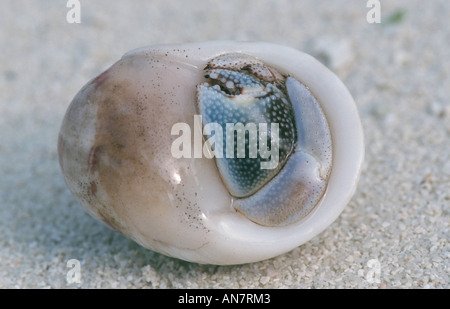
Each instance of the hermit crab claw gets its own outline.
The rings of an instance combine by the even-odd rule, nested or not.
[[[311,239],[335,220],[354,193],[364,154],[362,129],[355,104],[347,89],[335,75],[310,56],[293,49],[275,44],[222,41],[146,47],[129,52],[110,68],[82,88],[69,107],[62,124],[58,145],[60,164],[69,188],[90,214],[149,249],[193,262],[215,264],[235,264],[252,262],[270,258],[288,251]]]
[[[207,63],[205,76],[209,81],[197,86],[197,102],[205,127],[214,124],[214,130],[207,130],[209,147],[216,146],[213,151],[220,174],[224,183],[233,197],[233,207],[254,222],[266,226],[282,226],[297,221],[308,214],[324,194],[331,167],[332,155],[332,144],[328,123],[318,102],[307,88],[293,77],[284,77],[281,73],[249,55],[236,53],[222,55],[211,60]]]

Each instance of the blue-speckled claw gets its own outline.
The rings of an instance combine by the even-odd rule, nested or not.
[[[328,177],[331,169],[332,151],[331,137],[327,122],[317,101],[305,86],[290,76],[286,81],[286,85],[290,100],[294,108],[298,139],[295,149],[280,172],[265,186],[255,194],[247,198],[234,200],[233,206],[252,220],[262,225],[273,226],[283,226],[298,221],[306,216],[314,208],[325,192]]]
[[[248,197],[256,192],[278,173],[287,160],[289,153],[293,150],[296,138],[294,111],[285,94],[275,85],[248,74],[248,65],[244,64],[244,72],[218,68],[207,70],[206,76],[211,82],[198,85],[198,108],[202,116],[203,124],[216,123],[220,125],[223,134],[214,134],[216,143],[218,136],[225,136],[222,140],[222,151],[216,151],[216,161],[223,180],[232,195],[236,197]],[[273,156],[266,157],[261,151],[262,146],[276,151],[272,152]],[[241,133],[245,144],[239,145],[239,137]],[[278,135],[278,141],[275,145],[272,135]],[[273,127],[278,132],[272,132]],[[267,147],[263,142],[268,142]]]
[[[217,165],[224,183],[233,197],[233,207],[256,223],[267,226],[283,226],[299,220],[308,214],[318,202],[324,193],[331,165],[331,138],[327,122],[317,101],[305,86],[293,78],[287,77],[256,59],[246,55],[236,54],[229,54],[212,59],[205,69],[206,82],[197,86],[198,109],[201,114],[208,143],[215,155]]]

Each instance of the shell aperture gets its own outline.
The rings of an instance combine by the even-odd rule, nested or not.
[[[243,54],[227,54],[212,59],[205,68],[205,77],[208,81],[197,86],[197,107],[203,118],[205,127],[212,123],[217,125],[207,130],[209,146],[214,149],[216,163],[223,181],[233,197],[233,207],[254,222],[266,226],[283,226],[297,221],[306,216],[320,200],[325,191],[331,165],[331,137],[327,122],[318,102],[305,86],[293,78],[288,77],[257,59]],[[217,139],[218,131],[225,132],[225,138]]]

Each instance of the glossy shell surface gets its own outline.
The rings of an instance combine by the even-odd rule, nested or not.
[[[116,63],[82,88],[70,105],[63,121],[58,142],[60,163],[67,185],[88,212],[114,229],[133,239],[143,246],[161,253],[189,261],[212,264],[238,264],[258,261],[282,254],[306,242],[329,226],[341,212],[355,191],[364,153],[362,129],[355,104],[348,90],[334,74],[310,56],[291,48],[273,44],[223,41],[145,47],[127,53]],[[279,88],[290,103],[294,97],[300,102],[311,101],[311,106],[320,106],[320,113],[314,108],[299,110],[295,102],[288,114],[294,119],[296,132],[290,135],[294,136],[292,146],[274,172],[268,171],[262,182],[249,186],[235,185],[237,177],[224,175],[229,171],[230,161],[206,158],[202,153],[197,157],[177,157],[173,155],[173,144],[178,136],[172,129],[176,123],[188,124],[192,135],[192,149],[207,139],[193,116],[201,114],[207,119],[207,112],[215,103],[201,98],[205,93],[202,85],[209,88],[216,75],[211,70],[216,62],[221,63],[225,56],[227,69],[234,60],[244,58],[254,61],[270,71],[274,79],[283,83]],[[299,206],[298,188],[288,183],[301,183],[308,172],[302,173],[302,164],[309,162],[308,155],[317,162],[315,172],[324,183],[321,190],[307,208]],[[237,86],[226,82],[215,88],[221,93]],[[250,76],[260,78],[266,90],[266,76],[250,72]],[[275,207],[284,203],[289,210],[277,212]],[[301,118],[305,113],[321,120],[307,123],[310,116]],[[241,67],[231,71],[248,73],[248,66]],[[328,145],[321,150],[331,148],[327,155],[318,150],[319,145]],[[246,94],[249,87],[240,87],[239,95]],[[215,116],[211,120],[225,122],[229,120]],[[253,99],[263,96],[259,93],[250,92]],[[247,97],[232,98],[241,104]],[[263,202],[270,206],[255,211]],[[241,109],[233,100],[230,108]],[[308,138],[313,131],[314,141]],[[237,80],[245,81],[247,77],[241,77]]]

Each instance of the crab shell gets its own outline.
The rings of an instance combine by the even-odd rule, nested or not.
[[[364,153],[362,128],[355,104],[348,90],[335,75],[311,56],[288,47],[267,43],[219,41],[174,45],[159,45],[137,49],[127,53],[115,64],[84,86],[72,101],[63,120],[58,142],[59,161],[68,187],[91,215],[147,248],[170,256],[194,262],[219,265],[248,263],[267,259],[289,251],[309,240],[321,232],[337,218],[355,191]],[[306,86],[318,101],[328,122],[333,148],[332,165],[325,193],[312,210],[298,221],[281,226],[265,226],[254,222],[232,207],[233,199],[220,176],[215,160],[204,158],[174,158],[170,151],[174,138],[170,130],[175,123],[188,123],[193,130],[197,96],[195,88],[205,80],[203,69],[212,58],[229,53],[241,53],[258,59],[287,76],[291,76]]]

